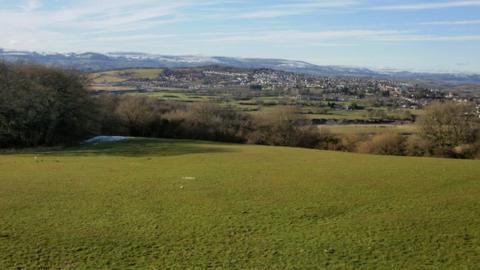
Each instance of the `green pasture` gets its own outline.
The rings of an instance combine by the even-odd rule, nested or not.
[[[412,124],[399,125],[395,124],[389,125],[390,124],[380,125],[358,124],[360,125],[320,125],[319,128],[327,128],[331,132],[335,134],[345,135],[356,134],[374,134],[390,132],[408,135],[414,134],[418,132],[416,126]]]
[[[477,269],[480,264],[480,161],[378,156],[277,147],[250,146],[188,141],[143,139],[57,150],[0,155],[0,269]]]

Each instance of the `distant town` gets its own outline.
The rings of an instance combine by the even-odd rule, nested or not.
[[[278,100],[267,100],[261,97],[278,97],[287,98],[289,103],[308,105],[327,105],[330,109],[345,110],[357,110],[366,107],[380,107],[394,109],[417,110],[434,101],[441,100],[450,100],[458,102],[472,102],[476,104],[477,111],[480,115],[480,91],[477,90],[478,86],[462,86],[456,85],[454,89],[443,84],[435,84],[419,81],[377,79],[365,77],[335,76],[320,76],[281,71],[269,69],[243,69],[212,66],[211,67],[167,69],[119,70],[112,72],[102,72],[93,74],[94,81],[93,88],[100,93],[110,92],[114,93],[149,92],[160,92],[175,89],[185,91],[191,95],[214,95],[219,97],[228,93],[231,99],[239,101],[254,101],[259,105],[266,105],[270,102],[277,104]]]

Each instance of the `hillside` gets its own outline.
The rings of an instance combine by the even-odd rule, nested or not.
[[[205,101],[218,104],[229,105],[241,111],[263,114],[281,106],[294,106],[315,125],[350,124],[403,124],[412,122],[426,104],[443,100],[469,100],[476,103],[480,111],[480,96],[474,91],[451,91],[445,88],[431,87],[416,83],[365,78],[316,76],[268,69],[245,69],[211,66],[207,67],[164,69],[124,69],[90,73],[90,88],[95,95],[110,94],[144,96],[167,102],[194,103]]]
[[[317,65],[302,61],[278,59],[240,58],[235,57],[183,55],[179,56],[150,54],[142,53],[126,53],[122,52],[110,53],[98,53],[94,52],[78,53],[42,53],[26,51],[8,50],[0,48],[0,60],[11,62],[31,62],[68,68],[73,68],[88,71],[97,71],[117,69],[138,68],[163,68],[196,67],[215,65],[227,67],[244,68],[252,69],[265,68],[284,71],[327,76],[340,76],[371,77],[389,79],[401,79],[428,80],[448,82],[476,83],[480,83],[480,74],[460,73],[440,73],[414,72],[390,70],[376,70],[359,67],[338,66],[328,65]]]
[[[371,156],[300,149],[234,145],[187,141],[138,139],[116,144],[107,144],[49,152],[0,155],[0,269],[177,269],[194,268],[263,269],[321,268],[336,269],[475,269],[480,262],[480,161]]]

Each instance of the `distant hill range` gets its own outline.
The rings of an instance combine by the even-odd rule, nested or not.
[[[105,54],[89,52],[85,53],[41,53],[35,52],[0,49],[0,59],[9,62],[31,62],[67,68],[74,68],[86,71],[97,71],[130,68],[167,68],[190,67],[210,66],[214,65],[227,67],[257,69],[262,68],[318,75],[333,76],[352,76],[381,78],[427,80],[449,82],[474,83],[480,83],[480,74],[454,73],[420,73],[403,71],[381,70],[375,70],[364,68],[337,66],[326,66],[316,65],[301,61],[297,61],[278,59],[260,59],[225,57],[183,56],[175,56],[157,55],[141,53],[105,53]]]

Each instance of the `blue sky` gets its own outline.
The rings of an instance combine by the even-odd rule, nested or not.
[[[480,73],[480,0],[395,1],[391,0],[257,0],[58,0],[0,0],[0,47],[53,52],[80,52],[91,51],[104,52],[129,51],[162,54],[184,54],[294,59],[303,60],[317,64],[325,64],[430,71],[459,71]]]

